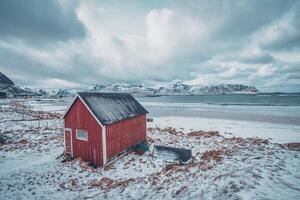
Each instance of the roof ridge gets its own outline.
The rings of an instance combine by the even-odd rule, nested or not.
[[[110,124],[135,117],[148,113],[148,111],[129,93],[114,93],[92,92],[78,92],[80,99],[88,106],[91,111],[104,126]]]

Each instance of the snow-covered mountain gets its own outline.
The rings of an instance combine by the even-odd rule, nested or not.
[[[8,98],[19,97],[36,96],[39,94],[31,90],[27,90],[18,86],[16,86],[14,82],[1,72],[0,73],[0,98]]]
[[[58,97],[73,96],[80,90],[76,89],[62,88],[61,88],[59,89],[47,89],[48,96],[53,97]]]
[[[118,83],[110,85],[104,85],[94,84],[88,87],[88,91],[111,92],[123,92],[130,93],[136,96],[143,96],[174,95],[190,95],[213,94],[255,94],[260,92],[254,86],[249,86],[238,84],[224,84],[208,86],[194,85],[189,85],[177,80],[167,84],[159,86],[153,87],[148,86],[144,85],[140,85],[124,83]]]
[[[28,93],[32,94],[32,96],[48,96],[48,92],[46,90],[37,88],[33,88],[26,86],[19,86],[19,87]]]
[[[189,90],[192,94],[234,94],[255,94],[261,92],[255,88],[256,87],[239,84],[219,84],[221,85],[205,86],[198,86],[200,85],[191,86]]]
[[[124,93],[130,93],[136,96],[149,96],[172,95],[190,95],[213,94],[255,94],[260,92],[254,87],[238,84],[224,84],[208,86],[196,85],[190,85],[186,84],[179,80],[176,80],[166,84],[162,84],[157,86],[148,86],[144,84],[140,84],[118,83],[108,85],[98,84],[91,84],[88,88],[79,90],[80,89],[67,89],[63,88],[57,89],[50,89],[46,90],[42,89],[36,89],[23,86],[23,87],[16,86],[13,81],[12,81],[2,73],[0,71],[0,98],[4,98],[9,97],[9,98],[16,97],[36,96],[57,97],[74,96],[76,92],[84,90],[89,91],[109,92]]]
[[[156,89],[140,84],[136,84],[120,83],[114,83],[116,84],[106,85],[94,84],[88,87],[88,91],[94,91],[107,92],[126,93],[131,93],[131,94],[139,96],[140,95],[151,95],[155,94],[156,90]]]

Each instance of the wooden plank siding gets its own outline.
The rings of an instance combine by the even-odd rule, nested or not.
[[[114,157],[114,156],[130,147],[135,145],[141,142],[146,140],[146,115],[141,115],[143,116],[138,116],[134,118],[129,119],[114,123],[106,126],[106,136],[107,158],[108,160]]]
[[[77,98],[73,104],[65,117],[65,128],[72,128],[73,156],[76,157],[81,157],[83,160],[97,164],[99,166],[103,166],[102,151],[102,129],[96,120],[81,101]],[[87,131],[88,135],[88,141],[76,139],[76,130],[80,130]]]

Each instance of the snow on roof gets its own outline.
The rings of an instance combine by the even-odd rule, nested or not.
[[[88,92],[79,92],[78,94],[80,97],[102,124],[105,125],[111,124],[119,121],[131,118],[142,115],[149,112],[137,101],[136,101],[134,97],[128,93],[110,93]]]

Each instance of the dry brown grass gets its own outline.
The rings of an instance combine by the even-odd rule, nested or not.
[[[155,142],[154,139],[153,139],[149,136],[147,136],[146,139],[147,142],[150,143],[154,143]]]
[[[208,150],[210,151],[206,151],[201,157],[201,159],[208,162],[213,160],[219,162],[217,161],[221,161],[224,157],[224,156],[228,155],[229,150]]]
[[[174,128],[170,127],[166,127],[166,128],[161,129],[161,132],[170,133],[168,134],[179,136],[177,135],[182,135],[185,134],[181,131],[178,131]]]
[[[23,115],[30,116],[37,120],[48,119],[57,119],[61,118],[62,114],[58,113],[49,112],[41,111],[37,111],[31,110],[31,108],[30,107],[26,107],[23,103],[24,102],[18,101],[13,101],[15,102],[11,102],[10,105],[11,106],[10,110],[7,111],[10,112],[15,112]]]
[[[219,137],[221,136],[218,131],[205,131],[199,130],[201,131],[193,131],[187,134],[190,137],[202,137],[206,138],[211,137]]]
[[[75,163],[79,163],[79,166],[84,169],[90,172],[95,172],[95,169],[93,167],[89,166],[89,164],[87,162],[83,161],[81,157],[78,157],[74,159],[70,162]]]
[[[153,127],[149,127],[148,126],[147,131],[151,132],[158,131],[162,130],[158,127],[152,128]]]
[[[107,177],[104,177],[100,179],[102,180],[94,180],[89,183],[91,184],[89,184],[91,188],[99,187],[103,189],[108,190],[118,187],[127,187],[129,183],[134,181],[134,179],[133,178],[118,180],[114,180]]]
[[[142,177],[123,179],[116,179],[116,180],[106,177],[104,177],[99,180],[95,180],[87,184],[91,187],[99,187],[105,190],[109,190],[118,187],[127,187],[131,183],[142,183],[146,182],[150,183],[155,190],[162,190],[167,185],[183,177],[193,173],[196,170],[204,170],[202,171],[210,170],[216,166],[222,164],[222,160],[231,156],[234,156],[236,152],[245,148],[256,148],[260,149],[269,146],[269,141],[264,139],[254,138],[248,138],[244,139],[239,137],[225,138],[217,131],[195,131],[185,134],[181,131],[176,130],[175,128],[169,127],[161,129],[157,127],[153,128],[149,128],[146,130],[150,132],[154,131],[158,131],[158,133],[163,133],[172,135],[172,138],[193,137],[206,138],[221,137],[219,138],[214,138],[217,140],[210,139],[209,142],[213,142],[217,145],[214,149],[205,151],[204,153],[198,152],[187,165],[180,165],[176,163],[167,165],[160,171]],[[283,145],[284,148],[296,150],[300,148],[300,143],[292,143]],[[138,159],[132,158],[124,161],[124,165],[128,167]],[[186,189],[184,186],[173,193],[175,195],[181,195]],[[148,136],[146,140],[150,143],[154,143],[159,141],[159,139],[155,139],[155,140]],[[138,162],[144,162],[141,158]],[[222,176],[215,178],[218,179]]]
[[[156,128],[147,128],[147,131],[151,132],[158,131],[164,133],[166,133],[177,136],[185,134],[182,132],[184,131],[179,131],[176,129],[172,127],[170,127],[162,128],[162,129],[158,127],[154,127]]]
[[[16,143],[23,144],[28,144],[30,142],[28,140],[24,139],[23,139],[18,142]]]

